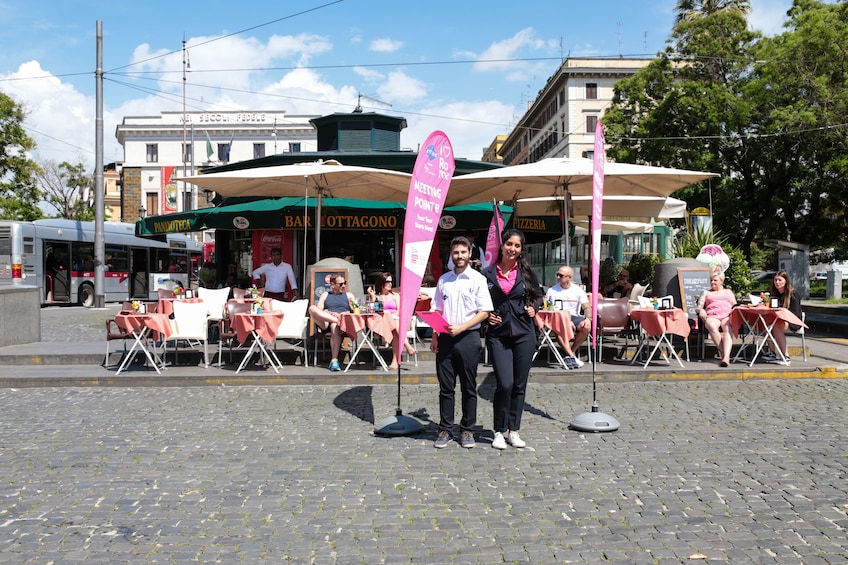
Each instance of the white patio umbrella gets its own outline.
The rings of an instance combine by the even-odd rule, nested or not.
[[[330,160],[279,166],[260,167],[177,178],[182,181],[189,182],[203,189],[211,190],[222,196],[255,196],[259,197],[286,196],[318,196],[316,211],[319,219],[316,223],[315,233],[316,245],[316,260],[320,259],[320,217],[323,197],[342,197],[395,202],[406,202],[411,178],[410,174],[391,170],[345,165],[335,160]]]
[[[504,167],[456,177],[452,180],[451,187],[447,197],[446,206],[451,206],[496,200],[514,200],[538,197],[562,196],[567,192],[574,196],[592,196],[593,161],[589,159],[550,158],[533,163]],[[608,162],[604,164],[604,196],[654,196],[665,197],[677,190],[691,184],[717,175],[713,173],[631,164]]]
[[[603,216],[605,220],[615,219],[645,222],[655,219],[684,218],[686,213],[686,202],[672,197],[604,196],[603,201]],[[521,199],[514,203],[514,214],[525,217],[536,216],[559,215],[564,196]],[[571,196],[571,211],[574,217],[589,217],[592,213],[592,196]]]
[[[653,225],[645,222],[611,221],[604,220],[602,223],[602,229],[601,233],[604,235],[616,235],[620,233],[628,234],[645,233],[652,233],[654,229]],[[590,222],[587,218],[574,221],[575,233],[584,235],[589,233],[590,227]]]

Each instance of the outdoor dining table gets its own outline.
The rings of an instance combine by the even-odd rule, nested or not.
[[[167,315],[159,313],[146,313],[142,314],[132,311],[122,311],[115,315],[115,323],[121,328],[130,333],[134,339],[133,345],[124,358],[116,371],[116,375],[124,371],[133,358],[136,350],[142,351],[157,373],[161,374],[159,367],[159,356],[149,347],[151,338],[155,332],[165,338],[171,335],[170,321]]]
[[[380,336],[385,342],[390,344],[393,339],[393,331],[397,326],[397,322],[392,314],[386,313],[363,313],[341,313],[339,319],[339,327],[342,332],[350,336],[357,336],[357,344],[344,370],[346,373],[355,361],[362,349],[367,346],[372,352],[384,371],[389,371],[388,366],[373,341],[375,335]]]
[[[648,356],[643,368],[647,368],[659,350],[666,363],[670,364],[670,359],[662,349],[663,346],[678,363],[683,368],[683,364],[670,341],[670,335],[677,335],[687,340],[690,332],[690,327],[686,313],[680,308],[674,307],[669,309],[633,308],[630,312],[631,319],[639,323],[645,335],[650,339],[654,339],[656,343]],[[646,344],[650,347],[649,342],[641,342],[630,364],[635,363]]]
[[[247,364],[258,347],[260,354],[260,358],[264,357],[278,374],[282,364],[273,349],[279,327],[282,322],[284,315],[282,311],[264,311],[260,313],[247,312],[234,314],[230,322],[230,327],[236,332],[239,343],[245,344],[251,335],[253,339],[250,346],[236,371],[238,374]],[[265,344],[272,344],[270,350]]]
[[[571,341],[574,337],[571,321],[571,314],[569,310],[541,310],[535,313],[534,321],[540,330],[536,350],[533,357],[535,358],[543,346],[547,345],[552,352],[562,368],[568,369],[567,365],[562,355],[559,351],[557,343],[553,338],[560,337],[567,343]]]
[[[749,345],[756,349],[748,366],[752,366],[759,356],[766,344],[770,341],[774,346],[774,352],[784,363],[788,360],[775,342],[772,331],[776,323],[781,322],[807,327],[804,322],[788,309],[784,308],[774,308],[764,305],[751,306],[747,305],[736,306],[731,312],[730,325],[734,334],[743,338],[743,343],[733,359],[734,363],[740,358]],[[753,339],[751,343],[747,343],[741,333],[743,327],[747,328]]]

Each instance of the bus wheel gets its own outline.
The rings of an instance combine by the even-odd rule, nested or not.
[[[78,301],[80,305],[89,308],[94,306],[95,302],[95,297],[94,288],[91,284],[87,283],[83,283],[80,287],[78,293]]]

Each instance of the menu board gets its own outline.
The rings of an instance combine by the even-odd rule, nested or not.
[[[711,273],[708,267],[700,268],[697,267],[693,268],[677,268],[681,300],[683,310],[687,313],[687,317],[691,319],[697,318],[696,308],[699,298],[704,292],[710,288],[710,277]]]

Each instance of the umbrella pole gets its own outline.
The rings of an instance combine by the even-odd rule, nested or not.
[[[395,415],[386,418],[379,422],[375,427],[375,433],[385,435],[400,436],[413,434],[422,430],[423,426],[417,419],[403,415],[401,407],[401,364],[399,361],[397,371],[397,405]]]
[[[321,229],[322,207],[322,190],[319,188],[317,195],[316,218],[315,234],[316,250],[316,264],[320,259],[320,233]]]

